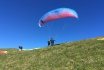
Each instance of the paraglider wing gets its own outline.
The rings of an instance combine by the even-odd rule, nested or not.
[[[7,51],[4,51],[0,50],[0,54],[7,54]]]
[[[50,11],[44,15],[43,15],[39,21],[39,25],[40,27],[47,22],[57,19],[62,18],[69,17],[78,18],[78,14],[76,13],[77,12],[72,9],[68,8],[59,8],[51,11]]]
[[[7,54],[7,51],[4,51],[5,54]]]
[[[0,51],[0,54],[3,54],[4,52],[5,51]]]

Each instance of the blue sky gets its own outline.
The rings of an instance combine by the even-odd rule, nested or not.
[[[55,34],[57,35],[60,27],[57,23],[61,24],[65,23],[63,24],[69,23],[69,24],[73,23],[74,24],[65,29],[61,31],[61,32],[57,38],[56,39],[55,43],[59,43],[73,41],[85,39],[102,36],[104,36],[104,0],[56,0],[58,1],[54,0],[0,0],[0,48],[18,48],[18,46],[22,45],[24,49],[42,48],[46,46],[47,46],[47,42],[49,39],[49,31],[43,27],[40,28],[38,25],[38,22],[41,17],[46,13],[51,10],[58,8],[65,7],[74,9],[78,14],[79,18],[79,20],[67,19],[60,19],[49,22],[46,24],[52,24],[53,26],[55,25],[58,27],[51,27],[50,36],[51,37],[55,38]],[[45,24],[44,26],[46,26]]]

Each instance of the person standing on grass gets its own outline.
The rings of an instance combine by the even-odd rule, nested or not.
[[[52,47],[54,45],[54,41],[56,41],[52,38],[50,39],[51,45]]]
[[[19,51],[22,51],[23,47],[21,46],[19,46]]]
[[[50,41],[48,41],[48,46],[50,46]]]

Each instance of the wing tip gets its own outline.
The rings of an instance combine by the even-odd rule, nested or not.
[[[41,25],[39,23],[39,27],[41,27]]]

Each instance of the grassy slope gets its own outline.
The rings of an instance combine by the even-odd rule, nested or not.
[[[47,47],[42,49],[38,49],[29,51],[19,51],[15,49],[4,49],[8,51],[8,54],[6,54],[0,55],[0,70],[104,70],[104,40],[99,40],[99,41],[94,38],[95,39],[84,40],[73,42],[68,43],[54,46],[52,47]]]

